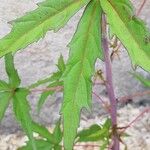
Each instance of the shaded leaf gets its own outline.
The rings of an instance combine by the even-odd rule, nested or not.
[[[37,107],[38,111],[39,113],[40,111],[40,110],[45,101],[49,95],[51,95],[55,93],[55,90],[49,90],[47,91],[46,91],[42,93],[38,102],[38,109]],[[59,83],[59,81],[57,82],[58,81],[51,83],[48,87],[47,85],[47,89],[54,88],[52,87],[62,86],[63,84],[64,83],[60,81]]]
[[[10,53],[6,55],[5,58],[5,64],[6,72],[8,76],[9,80],[9,84],[12,85],[10,86],[14,88],[19,87],[21,81],[18,74],[17,70],[15,69],[14,62],[14,58],[12,54]]]
[[[101,5],[103,9],[103,10],[106,14],[108,22],[111,28],[114,33],[120,40],[127,49],[132,60],[133,65],[135,66],[139,66],[146,70],[150,72],[150,33],[143,22],[140,19],[136,18],[133,12],[132,6],[129,0],[100,0]]]
[[[12,22],[13,27],[10,33],[0,40],[0,57],[10,52],[14,52],[20,49],[24,48],[28,45],[39,40],[40,38],[44,37],[47,31],[50,30],[54,30],[56,31],[65,25],[68,21],[78,10],[89,2],[89,0],[47,0],[44,2],[40,3],[38,8],[35,10],[26,14],[26,15]]]
[[[57,144],[57,141],[52,133],[49,132],[45,127],[34,122],[32,122],[32,130],[37,133],[42,137],[44,138],[52,144]]]
[[[104,141],[105,138],[109,138],[110,132],[109,134],[111,125],[110,119],[107,119],[103,126],[102,127],[98,125],[93,125],[87,129],[85,129],[79,132],[77,136],[77,142],[87,142],[96,141],[100,141],[100,140]]]
[[[12,94],[8,92],[0,92],[0,121],[3,119],[5,112],[9,104],[11,97],[12,99]]]
[[[62,112],[64,128],[64,145],[66,150],[72,150],[73,145],[79,123],[80,117],[80,112],[83,107],[85,107],[89,109],[91,105],[91,101],[92,93],[91,95],[92,85],[91,76],[93,75],[94,71],[94,65],[97,57],[98,58],[102,58],[100,37],[101,37],[100,25],[101,19],[101,9],[99,1],[95,0],[92,0],[88,5],[85,10],[79,24],[76,32],[70,44],[69,43],[70,51],[70,55],[69,59],[67,63],[65,72],[63,76],[64,84],[64,101],[63,103],[61,112]]]
[[[10,89],[10,88],[9,84],[2,80],[0,80],[0,91],[9,91]]]
[[[56,124],[53,134],[53,135],[55,138],[57,142],[58,145],[62,140],[63,134],[61,130],[61,126],[60,128],[61,124],[61,119],[59,119],[59,120]],[[58,149],[59,149],[59,148],[58,147]]]
[[[19,89],[17,89],[14,95],[13,100],[13,108],[15,115],[17,119],[21,124],[22,127],[27,134],[30,140],[31,144],[32,150],[37,150],[36,147],[35,142],[33,138],[32,123],[32,119],[29,113],[30,112],[30,108],[28,102],[26,98],[28,96],[29,92],[28,90],[21,88]]]
[[[52,150],[53,146],[54,145],[51,145],[48,141],[40,140],[35,140],[36,146],[37,146],[37,150]],[[31,146],[30,142],[31,141],[27,142],[27,145],[20,148],[17,150],[33,150]]]
[[[102,135],[100,134],[101,128],[99,125],[92,125],[89,129],[85,129],[79,132],[77,136],[78,139],[77,142],[83,142],[94,141],[98,141],[105,135]]]
[[[62,150],[62,147],[60,145],[56,145],[55,147],[54,145],[54,150]]]

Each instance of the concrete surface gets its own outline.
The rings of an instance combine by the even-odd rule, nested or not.
[[[15,57],[15,63],[22,80],[22,86],[28,85],[40,79],[49,75],[56,70],[55,64],[61,52],[67,61],[67,59],[69,50],[66,46],[69,42],[74,32],[80,17],[82,13],[82,10],[74,16],[67,24],[66,26],[57,33],[49,32],[46,34],[45,38],[36,43],[34,43],[24,49],[26,50],[19,51]],[[113,63],[113,74],[115,90],[117,97],[127,95],[133,93],[137,91],[143,91],[144,87],[131,76],[128,72],[132,70],[131,63],[129,59],[126,51],[122,48],[121,50],[120,61],[116,59]],[[40,1],[36,0],[0,0],[0,38],[1,38],[10,31],[11,27],[7,22],[15,19],[16,18],[21,16],[27,12],[36,8],[36,3]],[[45,124],[49,124],[54,123],[59,116],[58,114],[60,106],[60,102],[62,101],[62,94],[58,93],[48,99],[41,112],[40,116],[38,116],[35,110],[35,106],[37,102],[39,95],[31,94],[29,97],[30,103],[33,109],[32,114],[35,120],[37,120]],[[0,125],[0,133],[12,133],[19,129],[15,122],[14,117],[12,113],[11,105],[6,114],[5,117]],[[147,0],[147,4],[144,8],[140,16],[141,18],[145,20],[150,28],[150,16],[149,18],[150,10],[150,0]],[[93,115],[88,115],[93,118],[97,114],[102,114],[103,112],[100,105],[98,101],[94,100]],[[4,68],[3,59],[0,59],[0,79],[6,79],[6,76]],[[106,90],[102,87],[97,87],[96,90],[99,94],[105,95]],[[133,0],[137,9],[139,5],[142,0],[137,1]],[[148,74],[142,71],[142,73],[146,76]],[[97,66],[103,66],[102,62],[100,65],[98,64]],[[56,101],[52,107],[51,104]],[[140,68],[139,71],[141,72]]]

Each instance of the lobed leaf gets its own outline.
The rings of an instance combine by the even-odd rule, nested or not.
[[[12,99],[12,94],[8,92],[0,92],[0,121],[3,119],[5,112],[9,104],[11,97]]]
[[[49,91],[44,91],[41,95],[39,101],[38,99],[38,104],[37,109],[39,113],[41,109],[41,108],[43,105],[48,96],[54,94],[55,92],[55,90],[47,90]],[[62,86],[63,84],[63,82],[61,81],[55,81],[57,82],[53,82],[48,85],[47,88],[51,88],[59,86]]]
[[[18,88],[14,94],[13,99],[13,108],[15,115],[17,119],[21,124],[22,127],[27,134],[30,140],[31,145],[32,149],[33,150],[37,150],[33,136],[32,125],[32,121],[31,117],[29,113],[30,109],[28,102],[26,98],[28,96],[29,92],[27,89],[20,88],[19,90]]]
[[[0,80],[0,92],[3,91],[9,91],[10,89],[10,88],[9,84],[2,80]]]
[[[85,10],[79,24],[76,32],[70,44],[69,43],[70,51],[70,55],[63,78],[64,82],[64,101],[63,103],[61,112],[62,112],[64,128],[64,146],[66,150],[72,150],[74,141],[79,123],[80,117],[80,112],[83,107],[90,108],[91,104],[91,100],[92,94],[91,95],[92,85],[91,76],[93,75],[94,69],[94,65],[97,58],[102,58],[101,43],[101,38],[100,40],[101,34],[100,26],[101,18],[101,9],[100,4],[98,0],[92,0],[88,5]]]
[[[18,74],[17,70],[15,69],[14,62],[14,58],[12,54],[13,53],[10,53],[6,55],[5,58],[5,64],[6,72],[8,76],[9,80],[9,83],[11,87],[15,88],[19,87],[21,81]]]
[[[85,129],[81,131],[77,134],[77,142],[87,142],[96,141],[100,141],[100,140],[104,142],[105,144],[104,140],[105,142],[105,139],[109,138],[110,133],[110,129],[111,125],[110,119],[107,119],[103,126],[102,127],[98,125],[93,125],[87,129]]]
[[[17,51],[18,50],[24,48],[30,44],[37,41],[41,38],[45,36],[45,35],[48,30],[52,30],[56,31],[65,25],[68,21],[78,10],[89,2],[89,0],[47,0],[44,2],[40,3],[38,8],[35,10],[26,14],[26,15],[12,22],[13,27],[10,33],[0,40],[0,57],[3,56],[8,53]]]
[[[61,55],[58,60],[58,64],[56,65],[58,69],[59,70],[51,75],[51,76],[44,79],[42,79],[38,81],[37,82],[32,84],[32,85],[29,86],[29,88],[34,88],[43,84],[45,84],[49,82],[51,82],[58,81],[61,77],[64,72],[66,67],[65,64],[64,60],[62,55]]]
[[[53,135],[53,134],[48,131],[49,130],[45,128],[45,127],[34,122],[32,122],[32,130],[37,133],[42,137],[46,139],[46,140],[52,144],[57,144],[57,141]]]
[[[91,125],[93,126],[89,127],[89,129],[85,129],[81,131],[77,134],[77,140],[78,138],[77,142],[82,142],[95,141],[99,141],[101,138],[102,137],[105,135],[105,133],[103,133],[104,135],[100,134],[101,128],[99,125]]]
[[[103,9],[103,10],[106,14],[108,22],[113,32],[120,40],[127,49],[132,60],[133,65],[142,67],[142,68],[150,72],[150,33],[143,22],[134,15],[133,11],[132,6],[129,0],[100,0],[101,5]]]
[[[53,132],[53,136],[54,136],[57,142],[58,145],[62,140],[63,134],[61,130],[61,126],[60,128],[61,124],[61,119],[59,119],[58,122],[57,122]]]

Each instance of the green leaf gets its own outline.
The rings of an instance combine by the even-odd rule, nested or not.
[[[57,141],[52,133],[49,132],[45,127],[34,122],[32,122],[32,130],[37,133],[42,137],[49,141],[51,144],[57,144]]]
[[[79,132],[77,136],[77,142],[87,142],[96,141],[100,141],[100,140],[104,141],[105,138],[109,138],[109,134],[111,125],[110,119],[107,119],[103,126],[101,127],[98,125],[93,125],[87,129],[85,129]]]
[[[135,73],[130,73],[138,80],[146,87],[150,87],[150,79],[147,79],[142,76],[142,75]]]
[[[56,145],[55,147],[54,145],[54,150],[62,150],[62,146],[58,145]]]
[[[120,40],[127,49],[132,60],[133,65],[137,66],[137,65],[150,72],[150,33],[144,24],[140,19],[136,18],[133,12],[132,6],[129,0],[100,0],[101,5],[103,9],[103,10],[106,14],[108,22],[112,30]]]
[[[55,90],[50,90],[46,91],[42,93],[38,102],[38,108],[37,109],[39,113],[41,109],[41,108],[43,105],[48,96],[54,94],[55,92]],[[57,87],[58,86],[62,86],[63,84],[63,82],[61,81],[57,81],[52,83],[48,86],[47,85],[47,89],[50,88]]]
[[[14,95],[13,100],[13,108],[15,115],[17,119],[21,124],[22,127],[27,134],[30,140],[31,145],[32,149],[33,150],[37,150],[36,147],[35,142],[33,138],[32,124],[32,120],[30,114],[29,115],[30,108],[28,102],[26,98],[28,96],[29,92],[28,90],[21,88],[19,89],[17,89]]]
[[[108,148],[109,142],[110,141],[105,140],[104,142],[103,140],[103,144],[100,146],[100,150],[106,150],[107,146]]]
[[[102,128],[100,126],[96,125],[92,125],[89,129],[85,129],[79,132],[77,136],[77,142],[83,142],[94,141],[98,141],[105,135],[101,135],[100,132]]]
[[[37,82],[32,84],[32,85],[29,86],[30,90],[32,88],[34,88],[43,84],[45,84],[49,82],[58,81],[61,77],[65,70],[65,66],[66,68],[64,60],[62,54],[58,60],[58,64],[56,66],[58,67],[58,71],[54,73],[49,77],[38,81]]]
[[[5,81],[1,80],[0,81],[0,92],[3,91],[9,91],[10,89],[9,83],[8,85]]]
[[[56,124],[53,134],[53,135],[55,138],[57,142],[58,145],[62,140],[63,134],[61,130],[61,126],[60,128],[61,124],[61,120],[60,118]]]
[[[66,67],[63,56],[61,54],[60,57],[59,57],[57,66],[59,70],[59,71],[63,73],[64,72]]]
[[[90,108],[91,104],[92,90],[92,85],[91,76],[93,75],[94,71],[94,65],[97,57],[102,58],[101,43],[101,32],[99,26],[100,28],[101,16],[101,9],[99,1],[95,0],[92,0],[88,5],[85,10],[79,24],[76,32],[69,46],[71,50],[70,51],[70,55],[63,78],[64,82],[64,100],[61,112],[62,112],[64,125],[64,145],[66,150],[72,150],[73,145],[79,123],[80,117],[80,112],[83,107]]]
[[[62,72],[58,71],[59,72],[52,73],[54,74],[49,77],[39,80],[28,87],[30,89],[35,88],[41,85],[51,82],[59,80],[62,75]]]
[[[21,81],[20,80],[17,70],[15,69],[14,62],[14,58],[12,54],[10,53],[6,55],[5,58],[5,64],[6,72],[8,76],[9,80],[9,85],[10,83],[11,87],[15,88],[19,87]]]
[[[37,41],[41,38],[45,36],[45,35],[48,30],[52,30],[56,31],[58,30],[65,25],[72,16],[81,8],[89,2],[89,0],[47,0],[44,2],[40,3],[38,8],[35,10],[26,14],[26,15],[12,22],[13,27],[11,32],[2,39],[0,41],[0,57],[10,52],[14,52],[20,49],[24,48],[30,44]]]
[[[12,99],[12,94],[8,92],[0,92],[0,121],[3,119],[5,112],[9,104],[11,97]]]
[[[52,144],[47,141],[41,140],[35,140],[35,142],[37,146],[37,150],[52,150],[53,145],[50,145]],[[31,146],[30,142],[31,141],[27,142],[27,145],[20,148],[17,150],[33,150]]]

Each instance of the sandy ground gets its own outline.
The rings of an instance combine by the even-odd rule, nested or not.
[[[61,52],[64,57],[67,61],[69,49],[66,47],[75,31],[75,29],[79,20],[83,10],[81,10],[68,22],[66,26],[57,33],[49,32],[46,34],[45,38],[36,43],[32,44],[23,50],[18,52],[15,57],[15,63],[21,77],[23,86],[29,85],[34,82],[40,79],[49,75],[57,69],[55,65]],[[128,72],[132,71],[131,64],[126,51],[122,47],[120,54],[120,60],[116,59],[113,63],[113,76],[116,96],[118,97],[131,94],[140,91],[144,91],[145,89],[142,85],[133,78]],[[0,38],[2,37],[10,31],[11,27],[7,22],[21,16],[27,12],[36,8],[36,4],[40,0],[0,0]],[[49,126],[55,122],[59,116],[58,115],[62,99],[62,94],[58,93],[48,99],[41,112],[39,116],[36,112],[35,108],[39,94],[32,94],[28,97],[32,108],[32,115],[34,119],[45,124]],[[9,150],[6,148],[1,148],[4,141],[6,147],[11,145],[8,141],[12,139],[17,139],[17,134],[14,134],[20,129],[17,124],[15,120],[10,106],[3,120],[0,125],[0,133],[2,134],[0,144],[0,150]],[[127,106],[119,110],[123,115],[119,118],[125,121],[129,119],[130,121],[139,111],[139,101],[146,101],[148,105],[149,97],[143,97],[139,99],[135,99],[138,103],[132,105],[131,108],[132,108],[130,113]],[[96,121],[100,119],[102,114],[105,114],[98,101],[94,97],[92,114],[86,115],[86,117],[90,120],[85,123],[90,125],[90,122]],[[150,10],[150,0],[147,0],[147,4],[142,12],[140,16],[147,24],[150,28],[150,20],[149,16]],[[146,133],[150,133],[150,131],[140,131],[140,127],[138,130],[134,131],[130,130],[133,134],[133,139],[138,135],[139,140],[144,137],[144,143],[147,139]],[[0,75],[1,79],[6,79],[6,76],[4,68],[3,59],[0,59]],[[105,96],[106,90],[102,87],[96,87],[95,90],[98,94]],[[137,1],[133,0],[134,3],[137,9],[142,0]],[[132,145],[134,143],[138,147],[139,142],[137,141],[132,142],[128,140],[127,144],[128,143]],[[21,142],[19,139],[15,141],[17,145],[21,143],[25,141],[24,136]],[[97,63],[97,67],[103,68],[103,63]],[[146,76],[148,75],[140,69],[137,70],[142,73]],[[138,150],[149,150],[147,149],[142,149],[142,148]],[[134,148],[129,148],[129,150],[136,149]],[[13,150],[13,148],[11,147],[8,149]],[[52,102],[55,105],[51,106]],[[143,127],[141,122],[140,123],[141,127]],[[98,115],[98,118],[94,117]],[[145,121],[143,117],[142,121]],[[145,144],[149,147],[150,145]]]

